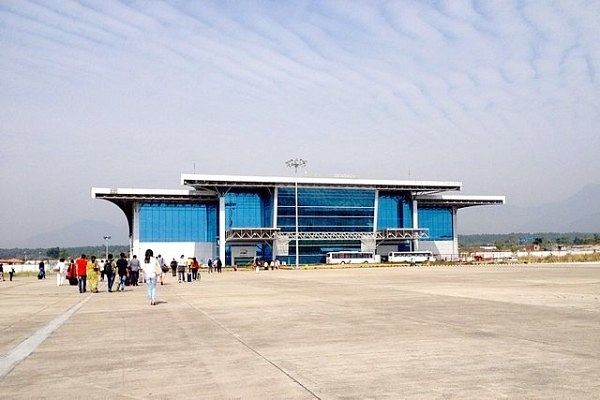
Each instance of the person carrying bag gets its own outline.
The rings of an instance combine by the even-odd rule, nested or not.
[[[161,268],[156,258],[153,257],[153,251],[150,249],[146,249],[145,256],[141,267],[145,276],[148,296],[149,304],[152,305],[156,305],[156,295],[157,277],[162,273]]]

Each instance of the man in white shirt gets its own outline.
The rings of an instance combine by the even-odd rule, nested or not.
[[[179,283],[186,280],[185,279],[185,273],[187,264],[184,255],[181,255],[177,268],[179,279]]]

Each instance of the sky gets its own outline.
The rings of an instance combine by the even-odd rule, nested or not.
[[[293,174],[284,161],[298,156],[309,161],[302,175],[328,177],[342,174],[361,178],[463,182],[463,194],[506,195],[507,204],[523,206],[562,200],[589,184],[600,183],[600,1],[455,1],[107,1],[0,1],[0,247],[21,246],[27,238],[87,220],[102,221],[127,229],[123,213],[109,202],[91,199],[91,187],[155,188],[186,189],[180,183],[180,173],[287,176]]]

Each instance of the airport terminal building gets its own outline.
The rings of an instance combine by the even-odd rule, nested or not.
[[[197,257],[201,262],[219,257],[225,265],[246,265],[255,257],[271,260],[278,259],[284,264],[296,264],[296,253],[300,264],[316,264],[325,262],[325,254],[334,251],[371,251],[384,256],[390,251],[429,250],[439,259],[453,260],[458,258],[457,225],[457,211],[463,207],[504,204],[505,196],[473,196],[447,193],[461,191],[462,182],[454,182],[387,180],[340,178],[239,176],[181,174],[181,184],[190,188],[186,190],[108,188],[92,188],[92,197],[112,202],[122,210],[128,222],[131,253],[142,257],[146,248],[151,248],[169,260],[180,256]]]

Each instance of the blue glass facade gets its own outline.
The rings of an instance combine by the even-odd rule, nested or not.
[[[273,200],[272,195],[267,192],[247,190],[245,191],[232,191],[225,194],[225,207],[226,229],[237,228],[263,228],[272,227],[273,215]]]
[[[431,241],[436,240],[453,240],[454,237],[453,232],[453,213],[452,208],[446,207],[419,207],[418,214],[419,227],[429,229],[428,233],[429,237],[427,240]]]
[[[228,230],[232,228],[269,228],[273,227],[273,196],[268,190],[244,190],[230,191],[225,194],[225,229]],[[271,243],[256,243],[258,255],[266,259],[273,259]],[[231,263],[231,245],[226,245],[226,263]]]
[[[408,197],[396,192],[382,192],[379,193],[377,229],[382,230],[388,228],[413,228],[412,207],[412,202]]]
[[[215,242],[218,229],[217,204],[176,204],[154,203],[141,203],[139,211],[139,222],[140,240],[146,242]]]
[[[375,190],[335,189],[310,188],[298,188],[298,228],[300,232],[373,232],[375,205]],[[360,250],[360,241],[341,240],[331,241],[300,241],[300,263],[321,263],[325,261],[324,254],[329,251],[348,250]],[[277,226],[283,232],[295,232],[295,187],[283,187],[278,190]],[[283,260],[295,264],[295,242],[290,242],[290,256]]]
[[[373,189],[300,188],[298,190],[298,223],[300,232],[373,232],[376,213],[378,231],[388,228],[413,228],[413,202],[408,194],[396,191],[382,191],[378,193]],[[215,200],[199,203],[168,203],[148,202],[139,204],[139,240],[143,242],[201,242],[218,244],[219,220],[219,202]],[[275,225],[282,232],[295,232],[295,188],[291,187],[267,188],[246,188],[232,189],[224,194],[224,230],[235,228],[274,228],[274,217],[278,218]],[[421,240],[449,241],[454,239],[453,207],[418,207],[418,227],[428,229],[429,237]],[[330,251],[351,250],[361,250],[361,240],[339,239],[303,240],[299,241],[300,263],[315,263],[324,262],[324,254]],[[258,255],[267,259],[273,258],[272,242],[256,243]],[[295,263],[295,240],[289,243],[289,256],[281,258],[291,264]],[[227,242],[225,250],[227,263],[231,252],[231,244]],[[399,248],[408,249],[412,243],[398,243]],[[277,210],[274,209],[275,203],[274,193],[277,193]]]
[[[329,231],[344,232],[358,231],[373,232],[374,208],[375,192],[370,190],[331,189],[298,188],[298,218],[299,232],[325,232]],[[277,226],[284,232],[295,232],[295,191],[293,187],[289,188],[278,189],[278,213]]]

